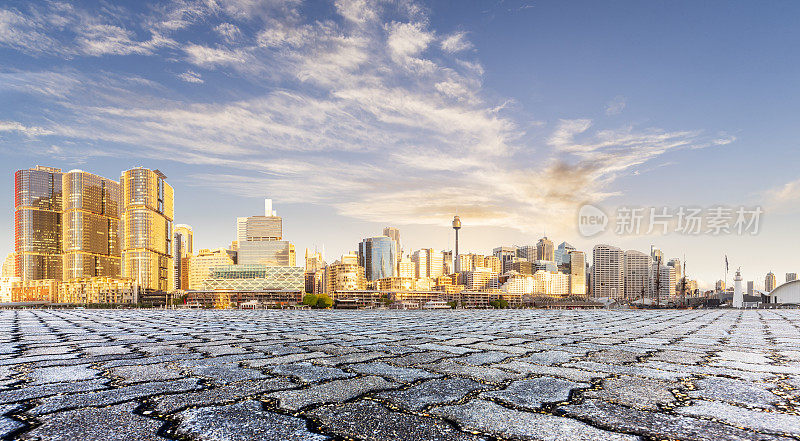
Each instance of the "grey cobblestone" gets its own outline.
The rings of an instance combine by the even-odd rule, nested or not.
[[[159,435],[195,439],[481,439],[631,439],[764,440],[800,438],[800,349],[800,310],[599,311],[301,311],[27,310],[0,312],[0,326],[14,331],[0,337],[0,438],[31,439],[157,439]]]

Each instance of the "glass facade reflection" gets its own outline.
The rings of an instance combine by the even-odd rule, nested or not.
[[[120,275],[120,261],[119,219],[121,202],[119,184],[115,181],[82,171],[76,170],[64,174],[62,179],[63,199],[62,229],[63,273],[63,280],[100,276],[107,277],[116,277]]]
[[[61,255],[62,241],[61,213],[62,209],[62,174],[60,169],[38,166],[31,169],[17,171],[15,175],[15,229],[16,275],[24,280],[62,279],[62,259]]]
[[[367,280],[372,281],[388,277],[395,277],[397,265],[397,253],[396,244],[394,240],[386,236],[379,236],[365,239],[359,245],[359,265],[365,268]]]
[[[122,256],[122,276],[136,280],[144,291],[168,292],[174,288],[174,269],[172,244],[173,238],[172,224],[174,213],[173,189],[165,180],[165,176],[159,172],[139,167],[123,172],[120,181],[122,196],[121,226]],[[143,295],[143,300],[148,301],[147,296]]]

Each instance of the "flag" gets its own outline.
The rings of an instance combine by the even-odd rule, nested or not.
[[[729,266],[728,257],[729,256],[725,255],[725,258],[726,272],[730,271],[729,270]]]

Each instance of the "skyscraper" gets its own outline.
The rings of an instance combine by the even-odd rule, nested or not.
[[[537,241],[537,260],[554,261],[554,244],[546,236]]]
[[[621,299],[624,295],[623,251],[619,248],[607,245],[596,245],[593,250],[592,281],[592,291],[594,297],[603,298]]]
[[[359,265],[365,268],[366,276],[367,280],[373,281],[387,277],[395,277],[397,273],[397,253],[394,240],[386,236],[377,236],[364,239],[359,244]]]
[[[263,216],[237,217],[237,263],[243,265],[265,265],[269,267],[282,266],[296,266],[296,252],[295,247],[292,243],[282,240],[282,218],[278,216],[273,207],[271,199],[265,199],[265,212]]]
[[[422,249],[412,253],[411,260],[415,266],[415,272],[416,278],[430,278],[435,279],[444,273],[444,265],[442,253],[432,249]],[[461,255],[461,268],[464,269],[464,264],[463,260],[465,255]]]
[[[122,248],[122,276],[135,280],[141,290],[139,294],[140,300],[147,302],[164,302],[163,293],[174,289],[174,269],[172,249],[173,234],[172,227],[174,208],[174,196],[172,187],[166,182],[166,176],[159,171],[138,167],[123,172],[120,181],[122,192],[122,213],[121,226]]]
[[[773,291],[776,287],[776,277],[774,273],[770,272],[766,275],[765,280],[765,292],[769,292]]]
[[[568,251],[570,273],[570,277],[569,281],[570,285],[569,291],[571,295],[583,296],[587,294],[586,265],[586,257],[584,252],[575,250]]]
[[[188,290],[188,263],[193,253],[193,231],[191,226],[184,224],[177,224],[174,228],[174,239],[175,287],[176,290]]]
[[[634,300],[650,294],[651,273],[653,266],[651,255],[633,250],[628,250],[623,253],[624,261],[624,297],[630,300]]]
[[[79,170],[72,170],[62,176],[63,205],[62,222],[63,280],[101,276],[108,277],[119,277],[121,268],[119,228],[121,201],[119,182]]]
[[[459,237],[458,239],[459,231],[462,226],[459,216],[455,216],[452,222],[452,226],[455,232],[455,254],[454,256],[455,272],[459,272],[462,271],[460,267],[459,256],[459,245],[458,247]]]
[[[797,280],[797,273],[786,273],[786,283],[796,280]]]
[[[556,264],[559,265],[570,264],[570,252],[574,251],[577,249],[570,244],[566,242],[561,242],[554,252],[554,259]]]
[[[507,247],[509,246],[502,246],[493,249],[493,255],[499,259],[500,259],[502,266],[502,272],[507,272],[511,264],[517,256],[517,247],[515,246]]]
[[[17,171],[15,175],[15,232],[16,274],[25,281],[31,280],[52,279],[60,280],[62,276],[62,232],[61,223],[62,201],[62,173],[60,169],[40,166],[34,168]]]

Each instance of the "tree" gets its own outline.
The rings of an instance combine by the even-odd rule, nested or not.
[[[333,303],[333,301],[328,295],[324,294],[323,294],[319,296],[316,305],[317,309],[318,308],[326,309],[332,307]]]
[[[307,294],[303,297],[302,302],[303,304],[309,306],[313,307],[317,305],[319,298],[317,295],[313,294]]]

